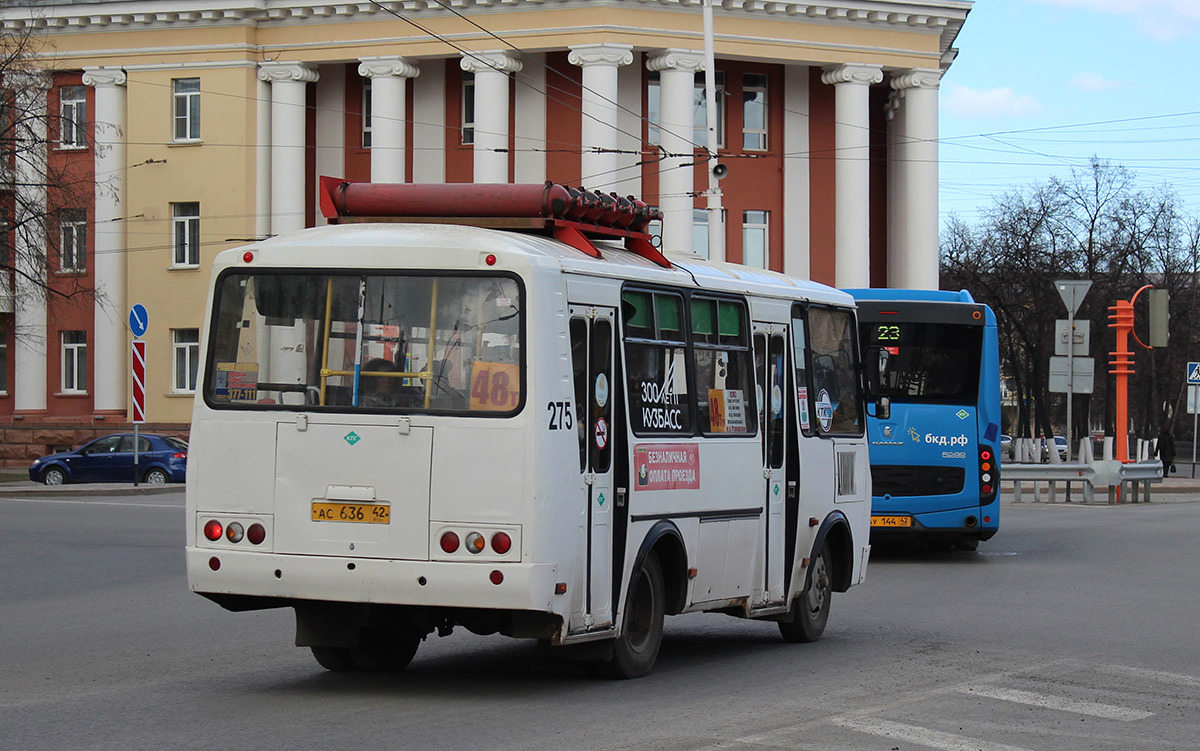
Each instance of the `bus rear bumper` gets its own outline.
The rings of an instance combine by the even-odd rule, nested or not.
[[[872,526],[872,539],[894,539],[922,537],[972,538],[985,541],[996,535],[999,525],[999,501],[982,506],[971,506],[935,512],[909,513],[873,511],[873,516],[885,515],[891,517],[900,516],[907,517],[911,520],[908,526]]]
[[[208,595],[232,595],[269,600],[303,600],[445,607],[469,607],[554,613],[569,607],[565,594],[556,595],[557,571],[552,563],[515,564],[438,562],[218,551],[188,547],[186,554],[189,590]],[[493,583],[494,572],[500,572],[500,583]]]

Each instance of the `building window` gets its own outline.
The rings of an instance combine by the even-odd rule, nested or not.
[[[174,251],[173,266],[199,266],[199,225],[200,217],[199,202],[171,203],[172,215],[173,247]]]
[[[87,348],[85,331],[63,331],[62,336],[62,393],[83,393],[87,391]]]
[[[475,99],[474,95],[475,81],[473,72],[464,71],[462,75],[462,107],[461,140],[462,145],[473,145],[474,141],[475,111]]]
[[[363,148],[370,148],[372,143],[372,80],[364,77],[362,89],[362,138],[361,142]]]
[[[699,72],[695,74],[693,100],[693,129],[692,140],[694,148],[703,149],[707,147],[707,113],[705,83],[705,73]],[[648,141],[656,146],[660,143],[661,101],[660,76],[659,72],[650,72],[649,79],[647,116],[648,124]],[[724,132],[725,107],[724,86],[724,72],[718,71],[715,77],[717,121],[716,125],[718,148],[724,148],[725,143]]]
[[[174,356],[174,366],[173,391],[183,393],[194,393],[196,389],[199,352],[199,329],[174,329],[172,333]]]
[[[764,150],[768,149],[767,132],[767,76],[763,74],[743,74],[743,150]]]
[[[60,147],[65,148],[86,148],[86,88],[81,85],[60,86]]]
[[[78,209],[65,209],[60,212],[61,241],[59,258],[60,262],[60,272],[83,272],[86,268],[86,218],[84,210]]]
[[[174,141],[191,141],[200,139],[200,80],[197,78],[173,79],[174,101]]]
[[[710,255],[708,227],[708,211],[705,209],[693,209],[692,250],[702,258],[709,259]]]
[[[769,258],[768,233],[768,224],[769,214],[765,211],[744,211],[743,216],[743,265],[751,267],[766,269]]]
[[[7,394],[8,390],[7,385],[8,359],[8,349],[6,343],[0,343],[0,393]]]

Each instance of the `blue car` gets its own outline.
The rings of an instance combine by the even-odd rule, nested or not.
[[[96,439],[73,451],[49,455],[35,460],[29,468],[30,481],[58,486],[67,483],[100,483],[109,482],[130,483],[134,482],[134,434],[110,435]],[[138,438],[138,480],[147,484],[182,483],[186,478],[187,442],[176,438],[142,433]]]

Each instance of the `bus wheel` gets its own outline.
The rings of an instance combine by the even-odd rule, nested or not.
[[[829,548],[827,544],[822,546],[820,553],[813,561],[808,585],[804,591],[793,600],[791,608],[791,620],[787,622],[780,621],[778,625],[783,638],[790,643],[813,642],[820,638],[828,621],[832,591],[831,582],[831,568]]]
[[[961,538],[955,542],[955,547],[959,550],[968,552],[977,551],[979,543],[979,539],[969,538]]]
[[[648,674],[654,664],[661,644],[665,609],[665,592],[661,567],[654,553],[649,553],[630,585],[624,610],[621,636],[614,641],[612,658],[596,664],[601,676],[612,678],[635,678]]]
[[[358,670],[358,667],[349,648],[344,647],[310,646],[311,651],[314,657],[321,667],[331,671],[341,672]]]
[[[362,670],[376,672],[395,672],[403,670],[413,659],[421,640],[420,636],[403,632],[368,629],[363,629],[360,635],[359,644],[349,649],[355,664]]]

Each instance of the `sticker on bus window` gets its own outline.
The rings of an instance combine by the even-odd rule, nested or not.
[[[233,362],[235,363],[218,363],[214,381],[213,399],[219,401],[257,401],[258,363]]]
[[[742,390],[732,389],[708,389],[708,396],[710,419],[710,432],[717,433],[747,433],[745,404]]]
[[[595,403],[597,407],[602,408],[606,406],[609,396],[609,386],[607,376],[602,372],[597,374],[595,381],[594,392]]]
[[[635,446],[634,468],[636,477],[634,485],[635,490],[663,490],[700,489],[698,448],[696,444],[647,444]]]
[[[807,387],[801,386],[797,388],[798,408],[801,426],[806,431],[811,429],[809,410],[809,406],[807,394]]]
[[[517,407],[520,397],[519,367],[517,364],[488,362],[478,360],[473,363],[469,407],[473,411],[510,411]]]
[[[819,393],[815,407],[818,420],[823,431],[829,431],[831,427],[833,414],[833,405],[827,390],[823,389]]]

